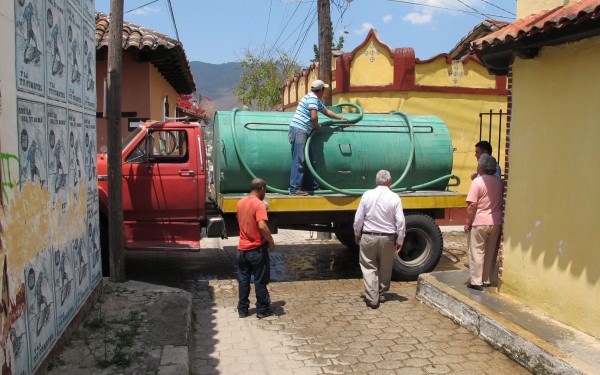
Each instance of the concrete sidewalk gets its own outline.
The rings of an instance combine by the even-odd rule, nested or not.
[[[192,341],[192,301],[191,294],[180,289],[134,281],[128,281],[124,283],[111,283],[106,277],[103,281],[103,291],[98,301],[77,331],[72,336],[63,351],[51,361],[48,367],[48,374],[72,375],[89,374],[146,374],[175,375],[190,374],[190,352]]]
[[[461,325],[532,372],[538,374],[600,374],[600,340],[539,314],[531,311],[522,305],[496,292],[494,288],[488,288],[483,292],[475,291],[467,288],[468,270],[426,273],[419,277],[417,289],[417,298],[428,305]]]

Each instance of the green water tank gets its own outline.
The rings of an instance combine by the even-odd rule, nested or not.
[[[352,106],[357,114],[343,113],[350,121],[350,126],[342,129],[339,125],[348,124],[319,115],[323,128],[312,133],[308,145],[314,152],[316,159],[315,173],[323,189],[355,195],[375,186],[375,175],[381,168],[390,171],[394,182],[404,176],[394,187],[396,191],[409,190],[445,190],[449,183],[453,161],[453,148],[448,128],[442,120],[434,116],[417,116],[400,113],[380,114],[362,114],[360,107],[347,103],[329,108],[337,112],[344,106]],[[216,191],[222,193],[246,193],[253,176],[262,178],[267,182],[270,191],[284,193],[288,190],[291,164],[291,146],[288,140],[288,129],[294,112],[256,112],[235,110],[217,112],[214,119],[213,145],[212,158]]]

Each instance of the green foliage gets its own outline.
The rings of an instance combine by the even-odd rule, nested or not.
[[[299,65],[294,61],[283,54],[279,54],[279,58],[261,56],[246,50],[244,58],[239,64],[242,70],[242,73],[239,84],[235,87],[235,93],[239,101],[244,105],[250,108],[263,111],[272,109],[277,105],[281,103],[281,88],[286,79],[294,75],[299,69]]]

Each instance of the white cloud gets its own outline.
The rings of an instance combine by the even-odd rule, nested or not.
[[[382,18],[382,19],[384,23],[387,23],[392,20],[393,16],[390,14],[386,15]]]
[[[403,20],[409,22],[413,24],[425,24],[431,22],[432,18],[432,17],[431,13],[427,12],[422,13],[412,12],[403,17]]]
[[[161,12],[161,8],[158,7],[146,6],[139,9],[137,9],[131,12],[131,13],[136,15],[141,16],[149,15],[159,13]]]
[[[371,31],[369,30],[375,27],[370,23],[366,23],[366,22],[361,25],[362,27],[359,29],[354,30],[354,33],[357,34],[363,34]]]

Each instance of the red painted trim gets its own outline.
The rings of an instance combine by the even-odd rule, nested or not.
[[[390,47],[386,44],[381,41],[376,30],[372,28],[367,35],[363,42],[359,45],[351,52],[349,54],[349,60],[353,60],[355,55],[361,48],[365,46],[371,37],[375,39],[383,48],[387,50],[389,55],[393,58],[394,54]]]

